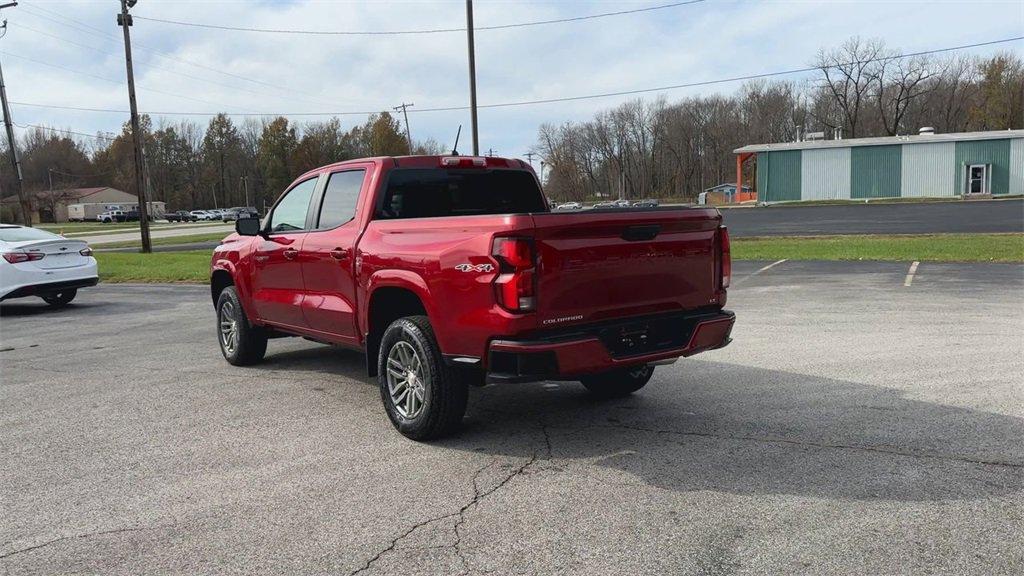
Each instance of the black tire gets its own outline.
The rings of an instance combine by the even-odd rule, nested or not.
[[[52,307],[57,308],[65,306],[73,300],[77,294],[77,289],[69,289],[54,293],[45,295],[41,297],[46,303]]]
[[[615,398],[627,396],[639,390],[647,384],[653,375],[654,367],[649,365],[640,365],[627,368],[618,369],[581,378],[581,382],[591,394],[599,398]]]
[[[263,329],[250,323],[246,316],[234,287],[229,285],[219,295],[216,308],[217,313],[216,317],[217,339],[224,358],[231,364],[237,366],[243,366],[255,364],[263,360],[267,346],[267,336]],[[231,336],[224,330],[233,330]],[[228,327],[227,323],[234,323]]]
[[[460,425],[466,409],[468,394],[467,382],[460,371],[445,364],[427,316],[412,316],[395,320],[383,334],[378,356],[378,381],[382,400],[389,419],[400,433],[411,439],[421,441],[437,438],[455,431]],[[414,352],[416,363],[409,361],[407,371],[401,354]],[[405,387],[401,386],[401,377],[396,372],[404,375]],[[392,396],[392,386],[398,397],[399,403]],[[418,411],[414,398],[419,398]],[[410,410],[410,394],[414,402]],[[393,360],[399,360],[397,368]]]

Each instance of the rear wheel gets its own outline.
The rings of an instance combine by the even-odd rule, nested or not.
[[[249,323],[238,297],[234,286],[229,286],[220,293],[217,305],[217,318],[218,340],[223,355],[230,364],[238,366],[250,365],[262,361],[266,351],[267,339],[265,332],[260,328]]]
[[[610,398],[623,397],[633,393],[646,385],[653,375],[654,367],[649,365],[640,365],[627,368],[614,370],[581,378],[581,383],[595,396],[602,398]]]
[[[413,440],[428,440],[453,432],[460,424],[465,412],[468,396],[467,382],[460,371],[445,364],[428,318],[423,315],[398,319],[388,327],[382,338],[378,359],[378,380],[382,400],[389,418],[399,432]]]
[[[52,307],[63,307],[72,301],[75,297],[77,293],[77,289],[70,289],[42,296],[42,298],[46,303]]]

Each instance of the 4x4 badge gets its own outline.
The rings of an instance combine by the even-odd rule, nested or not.
[[[455,265],[455,269],[464,272],[490,272],[494,270],[494,266],[489,263],[475,265],[467,263]]]

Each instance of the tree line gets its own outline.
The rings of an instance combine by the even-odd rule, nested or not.
[[[961,55],[942,57],[925,55],[902,58],[881,41],[852,38],[836,49],[819,51],[815,60],[816,74],[802,83],[760,80],[746,83],[734,94],[690,97],[676,102],[634,100],[601,112],[588,121],[542,125],[534,151],[545,160],[545,190],[552,199],[581,201],[602,197],[694,199],[699,192],[719,184],[735,181],[735,156],[731,151],[748,144],[787,142],[810,132],[824,132],[828,139],[916,134],[920,127],[931,126],[941,133],[1024,128],[1024,63],[1017,54],[1006,53],[984,58]],[[745,181],[751,177],[749,164]]]
[[[744,84],[735,94],[690,97],[676,102],[634,100],[601,112],[588,121],[541,125],[534,151],[544,159],[545,192],[557,200],[583,200],[611,196],[693,199],[701,190],[735,179],[734,149],[747,144],[793,141],[799,132],[824,132],[831,137],[840,131],[845,138],[916,133],[918,127],[933,126],[940,132],[1024,128],[1024,62],[1012,52],[985,58],[957,55],[949,57],[919,56],[900,58],[881,41],[852,38],[834,50],[821,50],[815,59],[816,75],[805,82],[757,81]],[[310,169],[341,160],[368,156],[441,153],[443,147],[431,140],[414,143],[411,151],[402,124],[386,111],[346,131],[337,118],[298,124],[286,118],[247,118],[239,123],[224,113],[214,117],[204,127],[191,120],[173,122],[141,116],[145,180],[150,199],[165,202],[170,210],[250,205],[261,209],[272,202],[296,176]],[[36,128],[25,131],[19,141],[25,190],[56,207],[65,197],[38,193],[79,187],[110,186],[136,194],[130,124],[125,123],[120,133],[85,139],[57,130]],[[0,162],[0,197],[14,194],[12,171],[8,162]],[[7,203],[2,221],[13,220]]]
[[[239,124],[223,113],[212,118],[204,128],[192,120],[173,122],[160,121],[155,127],[147,114],[140,117],[144,156],[144,176],[150,200],[166,202],[168,210],[241,206],[246,205],[264,209],[302,172],[337,161],[372,156],[440,153],[442,147],[433,140],[414,141],[411,150],[403,125],[387,111],[372,115],[365,123],[345,130],[338,119],[297,124],[285,118],[248,118]],[[109,186],[135,194],[133,147],[130,123],[126,122],[119,134],[100,134],[94,139],[77,138],[63,131],[32,127],[21,136],[19,144],[24,187],[39,204],[53,208],[72,199],[70,194],[62,195],[62,190],[95,186]],[[4,197],[14,195],[14,183],[9,164],[5,163],[0,178]],[[13,221],[12,205],[5,205],[4,221]]]

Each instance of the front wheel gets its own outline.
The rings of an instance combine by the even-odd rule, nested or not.
[[[615,398],[629,395],[645,386],[653,375],[654,367],[646,364],[622,369],[618,369],[581,378],[581,382],[588,390],[593,395],[600,398]]]
[[[42,296],[42,298],[46,303],[52,307],[63,307],[72,301],[77,294],[77,289],[70,289]]]
[[[234,287],[230,285],[220,293],[217,304],[217,317],[218,341],[224,358],[231,364],[237,366],[251,365],[262,361],[267,347],[267,337],[263,329],[249,323]]]
[[[468,396],[467,382],[460,371],[445,364],[428,318],[424,316],[413,316],[396,320],[384,331],[378,356],[378,382],[383,403],[388,416],[395,428],[406,437],[416,440],[428,440],[453,432],[460,424],[465,412]]]

